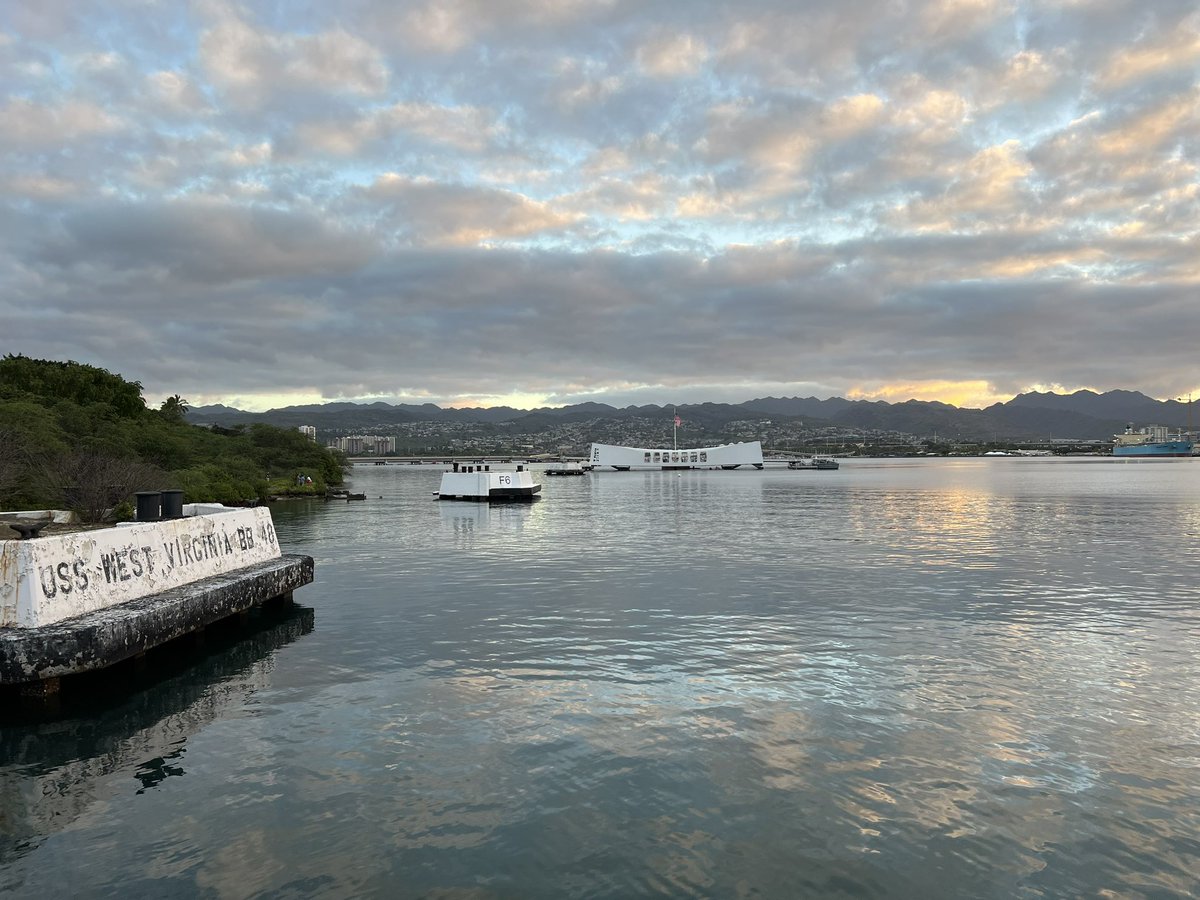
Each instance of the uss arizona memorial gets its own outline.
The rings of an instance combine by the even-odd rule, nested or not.
[[[658,448],[640,448],[594,443],[590,447],[589,462],[592,467],[607,466],[619,470],[642,468],[666,470],[714,468],[735,469],[743,465],[749,465],[759,469],[763,468],[762,442],[754,441],[701,448],[664,449]]]

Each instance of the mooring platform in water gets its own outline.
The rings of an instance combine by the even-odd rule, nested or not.
[[[214,505],[199,508],[197,514],[170,520],[21,540],[0,541],[0,688],[15,689],[29,696],[54,694],[60,677],[101,670],[214,623],[276,599],[290,599],[294,590],[313,581],[314,564],[311,557],[280,553],[268,509],[228,509]]]

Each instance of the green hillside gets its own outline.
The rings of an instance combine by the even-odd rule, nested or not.
[[[137,490],[181,488],[186,502],[210,501],[241,503],[284,492],[323,493],[328,485],[342,483],[342,461],[337,454],[313,443],[297,431],[258,423],[225,428],[204,428],[186,423],[187,403],[176,394],[155,410],[145,406],[141,385],[91,365],[6,355],[0,361],[0,509],[57,508],[73,509],[88,521],[98,521],[129,502]],[[294,488],[297,473],[312,477],[313,485]]]

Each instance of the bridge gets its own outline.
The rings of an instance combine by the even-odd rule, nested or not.
[[[586,461],[586,456],[573,457],[556,454],[515,455],[510,454],[458,455],[425,454],[409,456],[352,456],[345,459],[353,465],[451,465],[455,463],[478,464],[516,464],[578,462]]]

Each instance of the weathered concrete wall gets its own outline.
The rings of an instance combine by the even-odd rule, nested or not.
[[[68,620],[35,628],[0,628],[0,685],[16,685],[104,668],[276,597],[284,596],[313,580],[313,560],[310,556],[286,555],[86,614]]]
[[[37,628],[76,617],[281,556],[269,509],[229,509],[216,507],[214,512],[193,517],[16,541],[0,541],[0,627]]]

